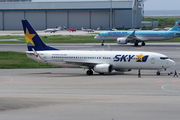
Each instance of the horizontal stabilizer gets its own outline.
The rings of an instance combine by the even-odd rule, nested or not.
[[[39,55],[34,49],[33,47],[32,49],[36,58],[39,60],[43,61],[43,60]]]

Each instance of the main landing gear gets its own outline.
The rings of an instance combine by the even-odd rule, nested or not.
[[[136,42],[135,41],[134,46],[138,46],[138,42]],[[145,46],[145,42],[142,42],[142,46]]]
[[[135,41],[134,46],[138,46],[138,42],[136,42]]]
[[[142,42],[142,46],[145,46],[145,42]]]
[[[159,72],[164,71],[166,71],[166,69],[159,69],[156,73],[156,75],[160,75],[161,73]],[[162,65],[162,67],[163,67],[163,66]]]
[[[88,70],[87,70],[86,74],[89,75],[93,75],[93,71],[90,69]],[[104,73],[99,73],[99,75],[104,75]]]
[[[90,69],[88,70],[87,70],[86,74],[89,75],[93,75],[93,71]]]
[[[156,75],[160,75],[160,74],[159,70],[157,73],[156,71]]]

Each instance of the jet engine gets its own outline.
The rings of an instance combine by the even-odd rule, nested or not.
[[[94,67],[94,71],[98,73],[111,73],[113,69],[112,65],[108,64],[99,64]]]
[[[117,38],[117,43],[120,44],[127,44],[127,38]]]

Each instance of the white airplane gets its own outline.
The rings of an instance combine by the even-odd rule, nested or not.
[[[49,28],[43,31],[46,33],[46,32],[55,33],[57,31],[61,30],[62,27],[60,26],[57,28]]]
[[[28,51],[25,52],[28,57],[40,62],[60,67],[79,68],[81,68],[88,69],[86,73],[88,75],[92,75],[94,71],[100,74],[109,73],[111,73],[113,70],[118,71],[129,71],[132,69],[140,69],[157,70],[157,75],[160,75],[160,71],[165,70],[169,67],[175,65],[175,62],[166,56],[162,54],[151,52],[145,52],[123,51],[84,51],[64,50],[60,50],[46,45],[41,39],[36,32],[32,27],[27,20],[22,20],[23,27],[25,35]]]
[[[92,29],[85,29],[82,27],[81,26],[82,31],[89,32],[94,32],[94,30]]]
[[[121,44],[134,43],[135,46],[138,46],[138,43],[141,42],[142,42],[142,46],[144,46],[146,41],[157,41],[168,40],[174,38],[180,37],[180,19],[173,28],[168,30],[168,31],[137,31],[108,31],[102,32],[94,37],[96,39],[101,41],[103,43],[101,44],[102,46],[104,45],[104,41],[117,41],[118,44]]]
[[[165,28],[154,28],[153,31],[167,31],[171,29],[172,28],[167,27]]]

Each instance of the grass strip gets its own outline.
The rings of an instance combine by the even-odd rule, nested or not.
[[[61,36],[57,35],[55,36],[41,36],[42,40],[46,43],[101,43],[101,41],[100,40],[96,40],[95,41],[94,36]],[[25,38],[24,36],[0,36],[0,40],[3,39],[17,39],[20,41],[0,41],[0,44],[7,44],[10,43],[8,44],[12,43],[10,44],[24,43],[24,44],[26,43]],[[148,41],[149,43],[158,42],[180,42],[180,36],[179,38],[169,39],[171,40],[155,41]],[[105,43],[117,43],[117,41],[105,41]]]
[[[31,59],[26,56],[26,54],[13,52],[0,52],[0,69],[16,69],[31,68],[58,68],[50,65],[49,65],[41,63],[36,62],[36,61]]]

